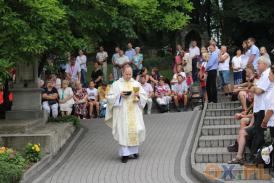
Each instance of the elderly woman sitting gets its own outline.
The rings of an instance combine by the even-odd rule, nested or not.
[[[82,88],[80,81],[77,81],[75,84],[76,87],[74,91],[74,95],[73,98],[75,102],[74,107],[75,105],[75,114],[77,117],[85,119],[85,118],[87,114],[87,107],[88,95],[86,89]]]
[[[64,80],[63,79],[62,84],[61,88],[58,90],[59,98],[59,102],[61,114],[62,116],[66,115],[70,115],[72,111],[72,109],[74,102],[73,95],[74,95],[71,87],[68,87],[69,83],[69,81],[68,80]]]
[[[54,85],[53,84],[51,80],[48,80],[47,83],[46,87],[42,93],[42,106],[43,110],[45,110],[48,114],[52,113],[52,115],[55,119],[58,115],[58,92],[56,88],[52,86]]]

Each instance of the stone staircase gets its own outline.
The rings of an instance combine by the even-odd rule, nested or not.
[[[269,174],[269,169],[265,169],[262,167],[252,167],[237,165],[231,165],[226,163],[235,157],[236,153],[228,152],[227,147],[230,144],[234,143],[239,132],[239,121],[234,119],[234,114],[241,111],[239,102],[231,102],[229,97],[227,97],[221,93],[218,94],[219,103],[215,103],[205,104],[202,114],[200,124],[199,122],[198,130],[191,155],[192,172],[203,182],[222,182],[229,181],[238,182],[242,180],[259,180],[256,182],[270,182],[271,177]],[[249,149],[246,149],[245,154],[249,153]]]

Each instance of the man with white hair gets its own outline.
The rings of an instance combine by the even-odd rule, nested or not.
[[[122,71],[123,73],[123,77],[113,83],[107,96],[107,100],[108,104],[106,109],[106,113],[105,120],[112,122],[112,132],[114,139],[118,142],[120,146],[119,151],[119,156],[121,156],[121,162],[126,163],[130,155],[132,158],[137,159],[139,155],[138,152],[138,147],[145,139],[145,128],[143,118],[143,109],[146,104],[147,96],[140,83],[136,81],[132,78],[132,69],[129,65],[125,65]]]
[[[246,128],[244,133],[250,138],[248,139],[252,139],[251,151],[251,155],[248,164],[254,164],[255,162],[255,156],[257,152],[258,148],[260,148],[260,146],[264,144],[264,128],[261,128],[261,124],[264,118],[265,114],[265,110],[264,97],[268,90],[272,89],[272,87],[269,78],[270,67],[271,63],[270,60],[265,57],[260,57],[258,60],[258,71],[260,75],[260,79],[256,82],[256,86],[250,87],[249,91],[254,93],[254,103],[253,108],[254,118],[254,122],[253,126]]]

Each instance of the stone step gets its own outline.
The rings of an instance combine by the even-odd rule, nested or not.
[[[237,108],[233,109],[207,109],[205,115],[206,117],[213,116],[234,116],[236,113],[241,112],[241,109],[236,109]]]
[[[267,168],[263,168],[263,166],[256,167],[256,166],[241,165],[237,164],[233,165],[225,163],[196,163],[195,165],[196,169],[203,173],[203,175],[207,177],[208,181],[215,182],[212,180],[220,180],[223,182],[225,181],[229,183],[231,182],[234,183],[239,182],[254,183],[264,183],[271,182],[272,176],[269,174],[272,174],[273,170]]]
[[[234,116],[214,116],[210,117],[206,117],[205,116],[203,125],[235,125],[240,124],[240,121],[235,119]]]
[[[217,147],[213,148],[203,147],[198,147],[195,154],[195,162],[198,163],[226,163],[236,157],[237,152],[228,152],[227,148],[225,147]],[[250,150],[246,149],[245,154],[245,156],[248,155],[249,151]]]
[[[199,139],[199,147],[226,147],[231,144],[232,144],[236,141],[237,137],[237,135],[221,135],[217,136],[201,136]]]
[[[0,138],[2,139],[3,143],[4,146],[8,147],[12,147],[18,151],[22,151],[23,152],[27,143],[39,143],[41,144],[42,152],[46,154],[51,154],[53,155],[57,153],[60,149],[63,146],[73,133],[75,130],[77,128],[70,123],[48,123],[43,127],[38,127],[27,133],[2,134],[0,134]]]
[[[41,119],[25,120],[0,120],[0,134],[20,133],[27,133],[31,131],[36,128],[45,126],[46,122],[46,119],[42,118]]]
[[[240,125],[206,125],[208,126],[203,126],[202,129],[202,133],[200,133],[204,136],[225,135],[237,135],[239,132]]]
[[[219,102],[231,101],[232,96],[231,98],[231,96],[226,96],[223,94],[219,94],[218,92],[217,98]]]
[[[231,98],[225,97],[219,97],[218,95],[218,103],[227,102],[231,102]]]
[[[207,109],[232,109],[240,107],[240,102],[236,101],[238,102],[232,102],[216,103],[210,103],[207,105]]]

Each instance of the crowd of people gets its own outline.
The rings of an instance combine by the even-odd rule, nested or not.
[[[196,41],[191,41],[189,49],[183,49],[181,45],[176,45],[176,53],[171,70],[173,73],[171,80],[161,75],[157,67],[152,67],[150,73],[147,68],[143,66],[144,58],[140,47],[133,48],[132,44],[128,43],[126,52],[119,47],[116,47],[111,59],[112,69],[109,76],[107,75],[108,71],[107,63],[108,59],[108,53],[101,47],[96,55],[96,59],[93,63],[93,70],[89,79],[86,78],[87,66],[87,58],[81,49],[78,56],[70,54],[69,62],[64,69],[65,71],[63,78],[52,72],[56,69],[48,69],[53,67],[52,60],[49,60],[45,70],[48,71],[48,78],[45,83],[45,88],[42,94],[42,108],[54,117],[67,115],[73,114],[81,118],[104,117],[107,103],[107,96],[113,82],[119,80],[122,76],[122,70],[126,65],[132,68],[132,77],[141,84],[148,98],[146,102],[147,110],[147,114],[151,114],[152,103],[156,102],[160,112],[164,112],[169,111],[169,107],[172,101],[177,111],[181,111],[181,105],[183,111],[188,109],[188,103],[190,95],[190,89],[196,82],[200,88],[200,93],[204,101],[218,103],[217,92],[219,87],[223,90],[224,94],[234,100],[239,100],[241,104],[242,112],[235,115],[236,119],[240,119],[240,128],[239,135],[235,143],[227,147],[230,152],[237,152],[237,157],[227,163],[244,163],[244,156],[245,146],[249,146],[251,150],[251,154],[248,162],[254,163],[258,149],[264,144],[264,132],[266,128],[270,128],[270,134],[273,138],[274,114],[274,99],[273,101],[274,90],[273,85],[274,81],[273,68],[270,57],[264,47],[258,48],[255,44],[255,38],[249,38],[243,41],[241,48],[236,49],[235,54],[232,58],[228,52],[227,48],[224,44],[219,48],[214,40],[210,40],[208,46],[199,48]],[[266,151],[271,151],[273,146],[270,146]],[[231,78],[233,74],[233,82]]]
[[[55,64],[53,59],[49,58],[46,63],[40,76],[39,83],[43,89],[42,96],[42,108],[46,111],[54,118],[58,116],[73,115],[83,119],[89,118],[104,117],[106,112],[107,101],[107,97],[113,83],[121,78],[123,68],[127,66],[132,68],[132,76],[140,85],[146,93],[147,97],[146,104],[146,113],[151,115],[152,105],[154,101],[156,103],[160,112],[166,112],[170,110],[171,103],[174,104],[176,111],[184,111],[188,109],[190,93],[190,88],[197,84],[200,89],[200,94],[204,102],[213,103],[218,103],[217,91],[219,87],[223,91],[224,95],[234,100],[240,100],[242,112],[236,114],[235,118],[240,120],[240,131],[235,143],[227,147],[229,152],[237,152],[237,156],[229,162],[233,164],[237,163],[242,164],[245,162],[244,156],[245,146],[249,146],[251,150],[250,156],[248,160],[249,163],[254,163],[258,150],[265,143],[264,136],[264,132],[268,127],[273,140],[274,126],[274,71],[271,59],[265,47],[257,48],[255,39],[251,37],[242,42],[242,47],[236,49],[233,57],[228,53],[228,49],[224,44],[219,48],[214,40],[210,40],[207,46],[198,47],[196,41],[191,41],[189,49],[183,49],[180,44],[176,45],[176,51],[171,70],[173,74],[173,78],[165,78],[156,66],[150,69],[144,66],[144,58],[140,47],[133,48],[132,44],[128,43],[126,51],[119,47],[115,47],[115,52],[110,59],[108,59],[108,54],[101,45],[94,60],[91,63],[93,68],[90,78],[87,78],[88,65],[87,57],[82,50],[79,50],[78,55],[72,53],[68,57],[68,63],[60,68]],[[0,107],[3,106],[3,87],[0,85]],[[108,72],[107,60],[110,60],[112,65],[112,70]],[[274,149],[272,145],[265,149],[267,155]],[[12,103],[12,95],[9,95],[9,99]]]
[[[246,81],[240,84],[234,85],[233,93],[238,99],[241,102],[242,112],[235,115],[235,119],[240,120],[240,129],[238,137],[235,143],[228,146],[228,152],[238,152],[235,158],[228,162],[230,164],[255,164],[259,163],[259,159],[256,157],[262,157],[267,165],[271,163],[270,155],[273,150],[274,124],[274,67],[272,66],[269,58],[265,56],[261,56],[258,60],[257,67],[257,72],[255,72],[254,67],[246,67]],[[268,144],[265,143],[265,138],[264,131],[269,127],[270,135],[272,141]],[[245,159],[245,148],[247,145],[250,149],[250,154],[248,158],[249,159]]]
[[[68,63],[64,67],[64,74],[58,74],[58,70],[54,64],[52,59],[48,59],[48,61],[44,68],[44,76],[40,84],[46,88],[42,96],[43,108],[55,118],[58,114],[65,115],[70,115],[73,111],[75,115],[82,118],[103,117],[106,109],[106,97],[113,82],[122,77],[122,68],[126,65],[131,65],[133,72],[133,78],[141,83],[148,96],[147,107],[147,114],[151,114],[152,103],[155,101],[160,112],[165,112],[170,110],[171,103],[174,104],[176,111],[186,111],[188,108],[190,93],[190,89],[196,82],[200,88],[200,94],[205,101],[217,103],[217,85],[222,88],[226,96],[233,98],[237,86],[247,83],[247,73],[257,73],[259,58],[265,58],[271,60],[264,46],[259,49],[255,44],[254,37],[243,41],[242,48],[237,49],[232,60],[225,44],[219,48],[214,40],[210,40],[208,46],[199,48],[196,41],[191,41],[189,49],[183,49],[180,44],[176,45],[176,53],[171,70],[173,73],[171,80],[161,75],[157,67],[152,67],[150,73],[147,68],[143,66],[144,59],[140,47],[133,48],[132,44],[128,43],[126,51],[116,46],[115,52],[110,59],[112,66],[112,70],[108,72],[108,68],[107,64],[108,58],[108,54],[101,45],[96,55],[96,60],[91,62],[93,67],[90,78],[87,78],[87,57],[82,50],[79,50],[78,56],[71,54],[68,59]],[[245,111],[247,100],[244,91],[239,91],[239,97]],[[233,74],[233,82],[230,81]],[[248,70],[253,68],[253,71]]]

